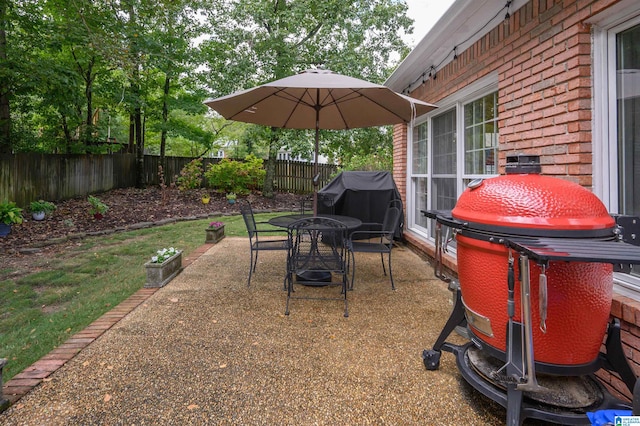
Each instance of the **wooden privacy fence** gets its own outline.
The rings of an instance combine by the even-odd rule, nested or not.
[[[29,154],[0,154],[0,202],[8,200],[15,201],[20,207],[26,207],[30,201],[37,199],[56,201],[98,193],[118,188],[134,187],[136,183],[136,159],[134,154],[83,155]],[[304,162],[277,160],[274,186],[278,191],[301,193],[313,192],[313,164]],[[164,174],[165,184],[173,183],[181,170],[193,158],[179,157],[165,157]],[[144,159],[144,181],[148,185],[159,185],[160,179],[158,174],[160,157],[148,155]],[[319,188],[327,183],[332,175],[337,169],[335,165],[319,164]],[[203,164],[206,170],[209,164],[217,163],[220,159],[204,159]]]

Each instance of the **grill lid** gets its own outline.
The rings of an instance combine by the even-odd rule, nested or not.
[[[464,221],[467,226],[473,229],[488,230],[514,234],[544,236],[555,236],[562,231],[568,231],[570,236],[581,236],[588,237],[612,235],[615,223],[602,202],[592,192],[577,184],[566,180],[535,174],[539,169],[530,155],[522,159],[525,164],[524,170],[512,159],[508,159],[508,174],[474,183],[463,192],[452,212],[453,218]]]

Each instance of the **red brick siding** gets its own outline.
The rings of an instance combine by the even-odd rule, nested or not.
[[[457,57],[436,72],[436,77],[429,79],[410,93],[414,97],[435,103],[490,73],[498,73],[499,125],[500,129],[499,164],[502,172],[508,155],[519,154],[535,154],[541,157],[542,173],[573,181],[588,188],[592,187],[592,143],[591,126],[592,88],[591,27],[584,21],[619,1],[613,0],[531,0],[462,53],[457,51]],[[611,315],[621,320],[623,331],[623,344],[635,372],[640,373],[640,302],[615,295]],[[407,151],[405,126],[395,126],[394,133],[394,177],[406,201],[406,165]],[[600,377],[611,385],[613,391],[628,399],[630,394],[618,377],[601,371]],[[433,247],[407,231],[406,237],[409,244],[422,253],[433,256]],[[454,260],[448,258],[446,266],[456,269]]]

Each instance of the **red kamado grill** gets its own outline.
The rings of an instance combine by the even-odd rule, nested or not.
[[[436,223],[436,275],[447,281],[452,281],[442,273],[442,255],[447,249],[447,233],[443,232],[443,226],[453,231],[457,244],[458,285],[453,284],[457,300],[451,315],[433,348],[422,353],[425,365],[428,370],[438,369],[441,349],[457,354],[458,367],[467,381],[484,394],[507,408],[507,424],[519,425],[524,418],[529,417],[565,424],[590,424],[585,413],[606,408],[631,409],[629,405],[612,397],[591,373],[605,367],[619,374],[632,393],[637,379],[628,364],[620,342],[618,321],[610,321],[614,269],[629,271],[633,264],[640,264],[640,248],[635,237],[640,229],[639,219],[627,216],[612,217],[599,199],[587,189],[569,181],[541,175],[538,156],[507,157],[506,175],[470,183],[451,212],[435,211],[423,212]],[[446,339],[457,326],[465,326],[472,342],[462,346],[447,343]],[[599,352],[606,334],[606,353]]]

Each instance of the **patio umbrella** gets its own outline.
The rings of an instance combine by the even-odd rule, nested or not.
[[[319,129],[348,129],[379,126],[409,122],[414,118],[431,110],[437,106],[398,93],[385,86],[335,73],[329,70],[313,69],[301,73],[205,102],[205,104],[219,113],[226,119],[280,128],[299,129],[315,129],[314,192],[313,211],[317,215],[317,189],[319,141]]]

